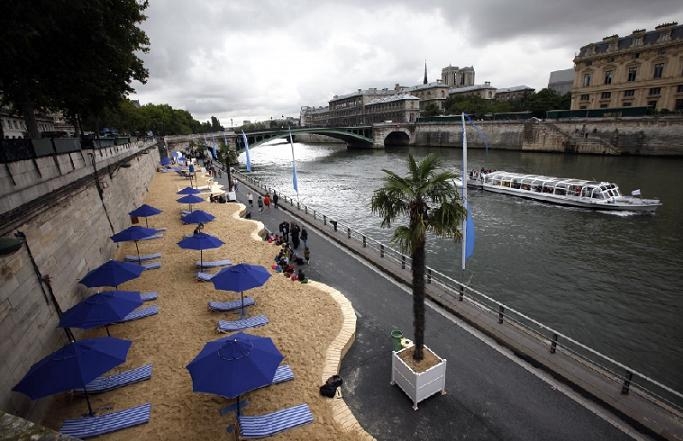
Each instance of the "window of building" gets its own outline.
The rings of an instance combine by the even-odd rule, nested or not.
[[[649,88],[649,95],[652,96],[657,96],[661,95],[661,88],[659,87]]]
[[[656,63],[654,67],[654,73],[653,77],[654,79],[658,79],[662,78],[663,71],[664,67],[664,63]]]
[[[622,103],[622,107],[630,107],[632,104],[633,103],[629,101],[625,101]]]
[[[581,110],[584,110],[588,108],[584,105],[582,106],[581,105],[579,109]]]
[[[628,70],[628,74],[627,81],[631,82],[636,81],[637,75],[637,67],[629,67]]]
[[[601,99],[610,99],[611,97],[611,92],[602,92],[601,95]]]
[[[591,85],[592,74],[590,73],[585,73],[583,77],[583,87],[587,87]]]
[[[633,97],[635,93],[635,90],[633,89],[629,89],[631,90],[625,90],[624,93],[624,97]]]
[[[610,57],[606,60],[611,63],[614,62],[614,57]]]
[[[607,108],[608,106],[608,104],[607,103],[603,103],[602,105],[601,103],[599,107],[602,108]]]
[[[640,55],[640,53],[634,53],[632,57],[634,59],[638,59]]]
[[[658,50],[658,55],[665,55],[666,53],[666,49],[662,49],[664,48]]]
[[[580,96],[580,100],[583,101],[588,101],[589,99],[589,94],[583,94]]]
[[[683,93],[683,84],[677,86],[677,93]]]
[[[683,99],[676,99],[675,104],[675,110],[679,111],[683,111]]]
[[[605,72],[604,83],[604,84],[609,85],[607,84],[612,84],[613,71],[611,70]]]
[[[648,101],[647,106],[649,107],[656,108],[657,102],[657,100],[650,100],[652,101]]]

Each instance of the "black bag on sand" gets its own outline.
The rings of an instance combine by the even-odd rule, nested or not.
[[[343,379],[338,375],[333,375],[327,379],[324,385],[320,386],[319,390],[320,394],[327,397],[332,398],[336,395],[337,388],[343,384]]]

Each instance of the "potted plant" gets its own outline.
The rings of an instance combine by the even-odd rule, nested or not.
[[[462,237],[459,227],[466,214],[453,181],[457,176],[452,172],[439,169],[441,162],[437,156],[431,154],[418,163],[410,154],[408,158],[409,175],[402,177],[385,169],[384,186],[374,191],[371,203],[372,212],[378,214],[383,218],[381,227],[391,228],[391,223],[400,216],[408,217],[408,225],[398,226],[394,231],[392,242],[396,243],[404,253],[409,253],[411,257],[412,284],[414,325],[414,345],[392,353],[392,384],[397,384],[413,401],[415,410],[418,402],[438,391],[445,393],[445,380],[446,360],[436,355],[424,344],[425,322],[425,303],[426,233],[430,232],[442,237],[451,237],[459,241]]]

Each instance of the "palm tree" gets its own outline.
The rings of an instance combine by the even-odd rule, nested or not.
[[[463,237],[458,228],[466,214],[453,181],[456,177],[455,173],[438,170],[441,160],[431,153],[418,164],[411,154],[408,159],[409,174],[404,178],[391,171],[383,170],[386,174],[383,187],[375,190],[371,203],[372,212],[383,217],[381,226],[389,228],[394,220],[400,216],[409,216],[409,225],[396,227],[391,241],[398,244],[402,252],[410,253],[411,259],[415,349],[413,358],[418,361],[423,360],[423,353],[425,322],[425,261],[426,233],[430,232],[442,237],[451,237],[458,241]]]

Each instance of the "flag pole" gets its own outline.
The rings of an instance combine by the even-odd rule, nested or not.
[[[462,196],[464,208],[469,212],[467,196],[467,139],[465,121],[465,115],[462,111],[461,116],[463,133],[462,140],[463,155],[462,164],[463,169],[462,176]],[[467,233],[467,216],[464,216],[462,223],[462,256],[461,263],[462,271],[465,271],[466,261]]]

